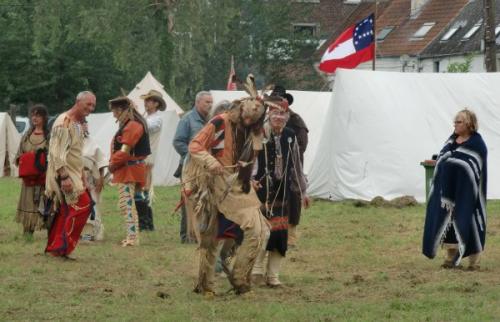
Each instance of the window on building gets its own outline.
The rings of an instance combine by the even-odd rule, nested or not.
[[[394,26],[387,26],[383,28],[379,31],[379,32],[376,38],[377,41],[383,41],[394,28]]]
[[[318,31],[318,25],[313,23],[295,23],[297,24],[293,24],[293,29],[294,33],[312,37],[316,36]]]
[[[451,28],[445,34],[441,39],[441,41],[448,41],[461,27],[460,25],[456,25]]]
[[[498,44],[496,45],[500,44],[500,25],[497,25],[495,29],[496,44]]]
[[[424,23],[415,33],[412,38],[415,39],[420,39],[424,37],[432,28],[435,24],[435,22],[426,22],[428,23]]]
[[[495,29],[495,37],[498,37],[500,33],[500,24],[496,26]]]
[[[318,45],[316,49],[317,50],[319,50],[327,40],[328,39],[320,39],[318,43]]]
[[[482,19],[480,19],[463,37],[462,40],[464,41],[468,40],[481,28],[482,24]]]

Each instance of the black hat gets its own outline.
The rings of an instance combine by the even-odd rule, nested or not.
[[[271,96],[278,96],[283,98],[287,100],[288,101],[288,105],[291,106],[293,103],[294,99],[292,95],[288,93],[286,93],[286,89],[283,86],[279,85],[275,85],[275,86],[271,94]]]
[[[109,108],[110,110],[114,108],[126,109],[132,106],[133,106],[133,104],[131,100],[128,97],[124,96],[119,96],[115,98],[108,101]]]

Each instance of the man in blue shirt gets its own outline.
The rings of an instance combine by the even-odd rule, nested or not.
[[[202,91],[196,94],[194,107],[182,117],[178,124],[174,138],[173,143],[174,148],[181,157],[179,170],[181,169],[188,152],[188,146],[192,138],[201,130],[208,120],[207,117],[211,109],[213,103],[213,99],[211,93],[207,91]],[[180,233],[181,243],[190,243],[195,241],[187,233],[186,210],[184,206],[181,209],[182,219],[181,217]]]

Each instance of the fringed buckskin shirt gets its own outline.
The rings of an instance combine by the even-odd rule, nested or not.
[[[53,199],[55,204],[59,205],[64,199],[68,205],[72,205],[77,203],[80,195],[85,191],[83,180],[83,161],[82,154],[84,135],[83,129],[80,123],[71,120],[66,113],[62,113],[56,120],[52,128],[48,157],[48,165],[46,179],[46,189],[45,193],[49,198]],[[58,170],[64,167],[73,184],[73,191],[70,193],[63,193],[58,183]]]

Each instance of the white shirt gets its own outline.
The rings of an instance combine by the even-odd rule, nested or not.
[[[92,137],[85,137],[84,140],[84,144],[82,153],[83,157],[84,168],[88,168],[95,179],[100,178],[99,169],[108,165],[108,161],[105,157],[103,152]]]
[[[145,160],[147,165],[153,165],[156,157],[159,143],[162,125],[162,116],[158,110],[154,113],[150,114],[146,114],[145,118],[147,123],[149,136],[150,145],[151,153]]]

